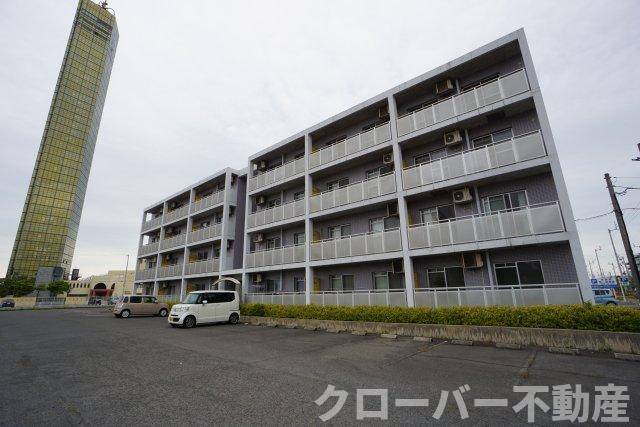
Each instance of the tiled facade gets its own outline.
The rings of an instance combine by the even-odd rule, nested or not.
[[[245,192],[242,188],[244,216],[235,215],[232,227],[242,232],[242,253],[235,242],[232,273],[241,277],[245,301],[320,304],[376,304],[414,306],[567,303],[592,300],[577,232],[544,106],[523,31],[519,30],[430,72],[390,90],[249,157]],[[174,219],[180,230],[198,223],[189,216]],[[148,236],[167,236],[165,228],[142,226]],[[147,210],[148,214],[159,212],[184,193]],[[178,263],[191,253],[180,246],[176,258]]]

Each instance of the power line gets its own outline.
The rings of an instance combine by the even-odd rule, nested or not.
[[[584,218],[577,218],[573,220],[576,221],[585,221],[594,219],[606,216],[606,215],[610,215],[614,211],[612,210],[605,213]]]

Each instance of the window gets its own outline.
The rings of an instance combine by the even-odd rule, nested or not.
[[[477,86],[485,84],[497,79],[499,77],[499,73],[495,73],[486,77],[475,81],[466,85],[461,88],[461,92],[463,92]]]
[[[293,282],[294,288],[294,292],[304,292],[305,288],[305,281],[304,277],[294,277]]]
[[[333,239],[347,236],[351,235],[351,228],[350,223],[346,225],[332,226],[328,227],[328,234],[329,238]]]
[[[381,167],[380,167],[366,171],[366,178],[367,180],[378,177],[381,175]]]
[[[294,193],[294,201],[296,201],[304,199],[305,195],[305,193],[304,191],[301,191]]]
[[[354,290],[354,275],[331,275],[329,279],[332,291],[343,291]]]
[[[414,157],[414,164],[416,165],[430,162],[441,158],[446,157],[447,153],[446,148],[436,150],[426,153],[424,153]]]
[[[389,289],[389,279],[388,272],[374,272],[373,275],[373,288],[376,289]]]
[[[517,261],[519,262],[505,263],[498,263],[494,265],[496,279],[498,286],[530,285],[533,284],[544,284],[544,278],[540,261]]]
[[[301,233],[295,233],[293,237],[294,243],[296,245],[300,245],[305,243],[305,233],[303,232]]]
[[[294,157],[295,160],[301,159],[303,158],[305,154],[304,152],[299,152],[301,153],[297,153]]]
[[[513,133],[512,128],[506,128],[489,134],[474,138],[472,141],[474,148],[481,147],[489,144],[501,142],[513,138]]]
[[[281,203],[280,197],[275,199],[269,200],[267,203],[267,208],[272,208],[280,205]]]
[[[483,197],[482,200],[483,211],[489,213],[509,209],[515,209],[524,207],[528,205],[527,197],[525,189],[513,192],[491,196]]]
[[[344,187],[349,185],[349,179],[348,177],[346,178],[342,178],[338,180],[332,181],[327,183],[327,190],[333,190],[335,189]]]
[[[154,297],[148,296],[150,297],[144,297],[143,300],[144,303],[155,303],[156,301],[155,297]]]
[[[450,288],[465,287],[464,272],[462,267],[437,267],[427,269],[427,287],[432,288]]]
[[[281,247],[281,244],[280,237],[274,237],[266,240],[266,249],[273,249]]]
[[[453,204],[452,204],[435,207],[427,208],[420,210],[420,219],[422,224],[455,218],[455,209]]]
[[[384,219],[385,218],[379,217],[381,218],[377,218],[369,219],[369,232],[381,232],[385,230]]]
[[[272,279],[267,279],[265,283],[265,291],[268,292],[276,292],[278,288],[278,283],[276,280]]]
[[[200,250],[202,251],[198,251],[196,255],[196,259],[199,261],[208,259],[208,251],[204,250]]]
[[[142,301],[142,297],[138,296],[131,296],[130,299],[129,303],[141,303]]]

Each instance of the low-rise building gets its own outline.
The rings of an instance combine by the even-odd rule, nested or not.
[[[118,296],[128,294],[132,292],[135,275],[135,271],[128,270],[125,278],[125,270],[109,270],[106,274],[100,275],[94,275],[76,280],[69,281],[70,285],[70,289],[67,295],[69,297],[93,297],[91,296],[101,297]]]

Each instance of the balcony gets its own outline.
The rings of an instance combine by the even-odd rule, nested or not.
[[[201,241],[218,237],[220,237],[222,232],[222,224],[220,223],[208,227],[204,227],[194,231],[191,231],[188,235],[188,241],[190,244],[192,243]]]
[[[141,231],[144,232],[158,227],[161,225],[163,217],[161,215],[157,217],[149,220],[142,223]]]
[[[189,213],[189,206],[188,204],[186,205],[168,212],[164,215],[164,219],[163,223],[166,224],[178,219],[179,219],[185,216]]]
[[[160,242],[155,242],[144,245],[139,246],[138,256],[142,256],[150,254],[158,251],[159,243]]]
[[[390,123],[387,122],[365,132],[362,132],[330,146],[314,152],[309,155],[309,169],[313,169],[338,159],[358,152],[391,140],[391,134]]]
[[[192,262],[187,263],[185,270],[185,275],[204,274],[209,273],[218,272],[220,267],[220,263],[219,258],[212,258],[210,259]]]
[[[253,228],[267,224],[302,216],[305,214],[305,201],[304,199],[298,200],[253,213],[249,214],[247,220],[247,228]]]
[[[336,189],[323,192],[310,198],[310,212],[312,213],[336,207],[358,202],[393,193],[396,191],[396,187],[395,178],[393,173],[389,173],[384,175],[355,183]]]
[[[362,290],[340,291],[333,291],[315,292],[311,294],[311,304],[326,306],[356,306],[360,305],[373,306],[388,306],[407,307],[406,294],[405,289],[385,289],[383,290]]]
[[[395,252],[402,250],[401,237],[399,228],[382,232],[374,232],[354,235],[333,239],[328,239],[311,243],[310,256],[311,261],[367,255]]]
[[[158,295],[156,298],[158,302],[163,302],[168,303],[166,302],[175,303],[179,303],[180,301],[180,295],[174,294],[169,294],[165,295]]]
[[[191,213],[196,213],[200,211],[204,210],[210,207],[223,202],[224,200],[224,190],[221,190],[193,202],[192,207]]]
[[[429,127],[444,121],[494,103],[529,90],[529,86],[525,70],[521,69],[443,100],[436,103],[400,117],[397,120],[398,135],[403,136],[415,131]]]
[[[426,248],[491,240],[544,234],[548,233],[561,232],[565,230],[560,209],[558,202],[549,202],[515,209],[511,209],[495,212],[468,216],[436,222],[411,226],[408,231],[410,249]]]
[[[160,245],[160,249],[163,250],[167,249],[184,245],[186,240],[186,234],[182,234],[162,240]]]
[[[182,276],[183,263],[177,264],[159,267],[157,273],[157,278],[172,277],[178,276]]]
[[[546,156],[546,151],[540,130],[532,133],[521,135],[505,141],[469,150],[433,161],[410,167],[404,169],[402,174],[403,188],[408,189],[431,184],[442,181],[525,161]]]
[[[579,284],[575,283],[564,283],[562,284],[548,284],[488,287],[479,286],[475,287],[451,288],[419,288],[414,290],[414,302],[416,307],[431,307],[429,308],[460,306],[522,306],[545,305],[576,304],[583,304]]]
[[[252,191],[284,180],[288,178],[296,175],[305,171],[304,158],[296,159],[275,168],[266,171],[254,177],[248,179],[248,191]]]
[[[301,244],[299,245],[294,245],[248,253],[246,255],[246,268],[253,268],[271,266],[305,262],[306,256],[305,244]]]
[[[136,270],[135,276],[135,280],[138,281],[147,280],[151,280],[155,279],[156,269],[155,267],[151,268],[143,269]]]
[[[282,292],[280,293],[245,293],[244,297],[246,303],[276,304],[285,305],[305,305],[306,301],[305,292]]]

